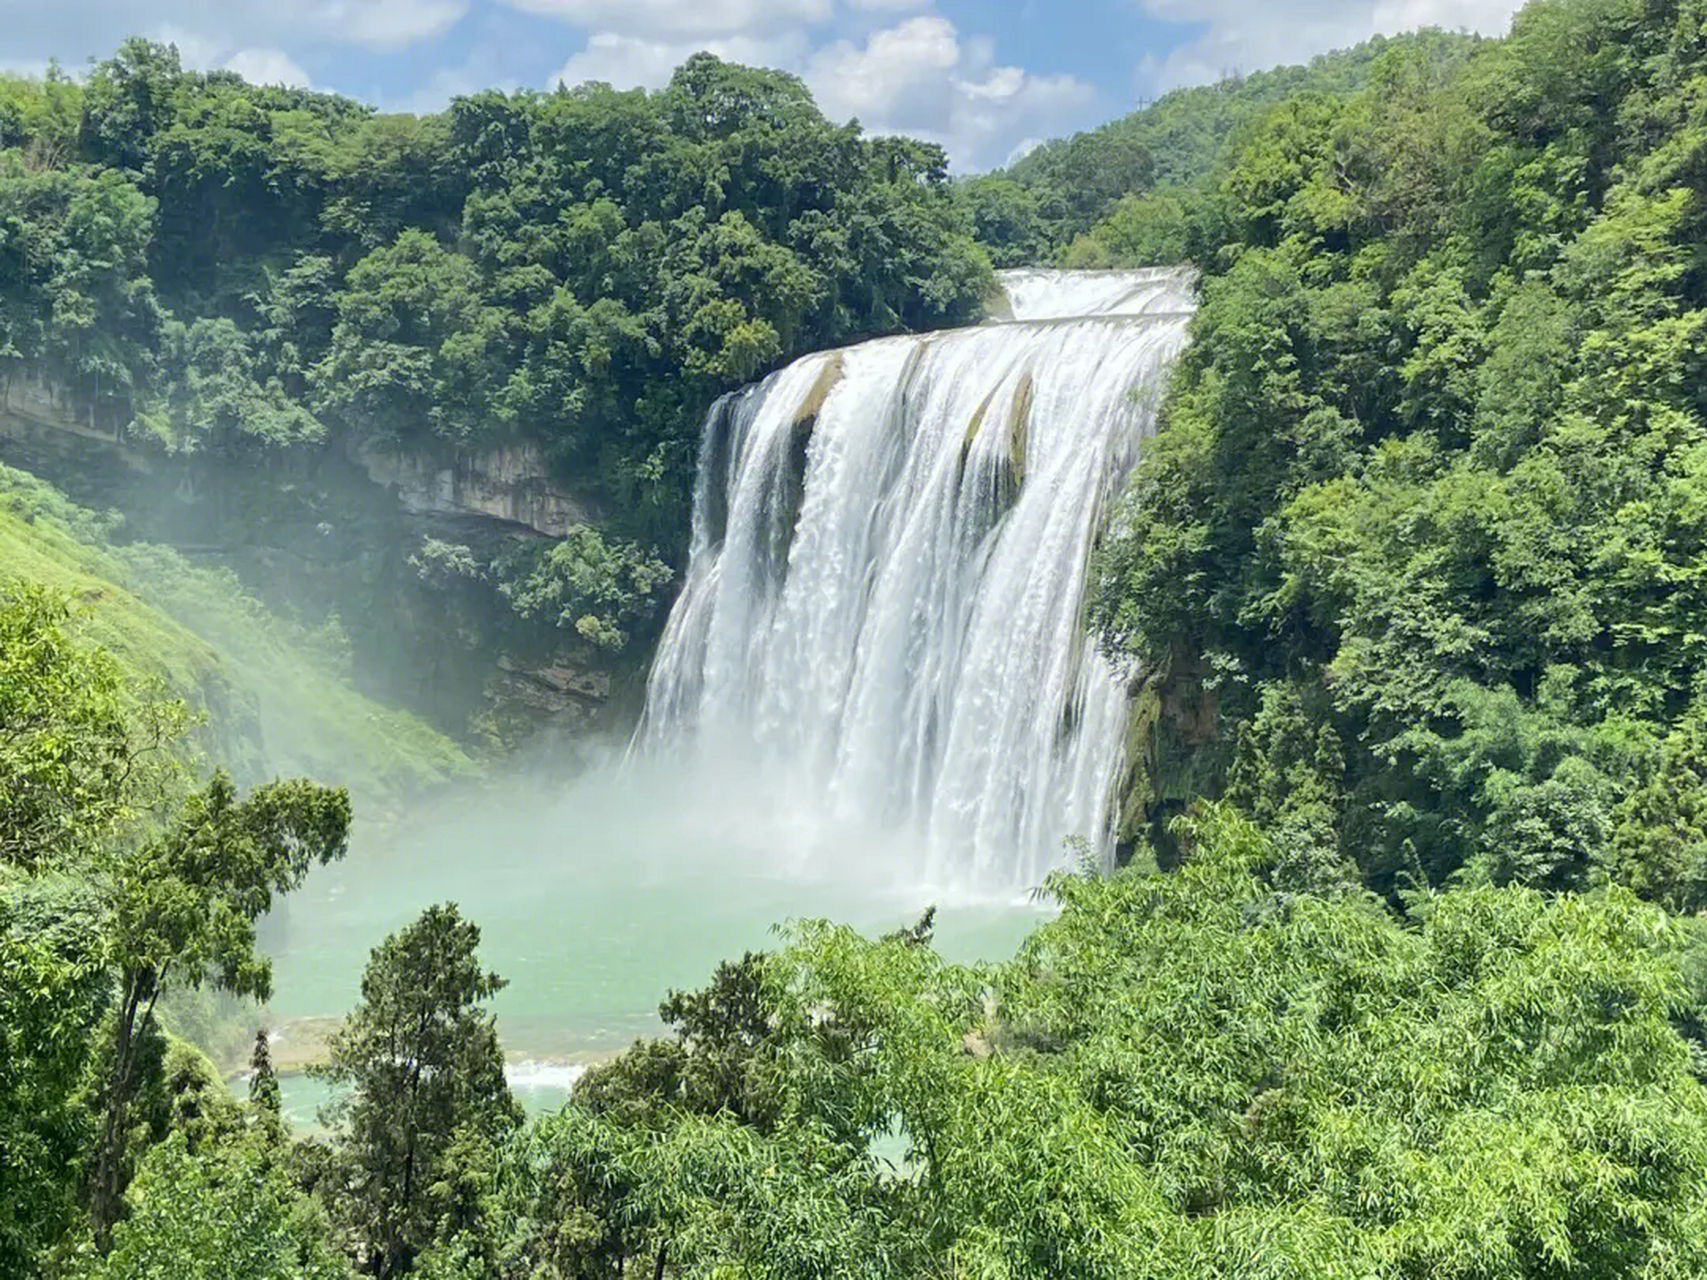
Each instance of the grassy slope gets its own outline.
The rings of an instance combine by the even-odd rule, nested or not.
[[[272,614],[242,591],[232,575],[195,565],[166,548],[107,544],[104,523],[27,473],[0,467],[0,577],[26,578],[66,590],[81,606],[79,624],[88,638],[108,648],[138,676],[158,678],[209,716],[207,750],[248,779],[296,772],[349,786],[366,816],[383,818],[399,812],[413,793],[474,771],[474,765],[459,747],[412,715],[379,705],[354,691],[342,674],[335,646]]]
[[[77,628],[89,640],[112,651],[128,669],[145,676],[162,678],[174,691],[211,713],[222,710],[242,716],[243,708],[229,703],[233,693],[220,657],[207,642],[119,585],[112,560],[41,519],[32,519],[18,510],[13,493],[0,493],[0,576],[42,583],[69,594],[77,606]]]

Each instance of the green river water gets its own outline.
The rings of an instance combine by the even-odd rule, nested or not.
[[[431,903],[452,900],[482,928],[482,960],[510,981],[494,1005],[517,1093],[533,1108],[558,1105],[580,1064],[602,1058],[659,1027],[655,1008],[667,988],[703,985],[719,960],[775,943],[775,924],[820,915],[872,932],[897,928],[937,903],[937,945],[950,960],[995,959],[1008,955],[1041,914],[1024,893],[977,894],[962,886],[920,884],[921,853],[911,840],[888,833],[821,829],[808,805],[792,806],[735,776],[689,784],[665,770],[610,767],[568,784],[536,776],[441,800],[417,814],[402,832],[360,836],[346,861],[317,871],[268,924],[263,936],[275,963],[272,1023],[285,1044],[316,1036],[354,1004],[369,950]],[[286,1107],[296,1121],[307,1122],[325,1097],[324,1086],[300,1077],[285,1078]]]

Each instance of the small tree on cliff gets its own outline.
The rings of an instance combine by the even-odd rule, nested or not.
[[[480,1005],[507,984],[495,974],[481,969],[477,956],[479,929],[462,918],[454,903],[435,906],[375,949],[363,976],[360,1003],[332,1038],[330,1060],[319,1074],[352,1087],[350,1097],[326,1118],[341,1122],[342,1189],[338,1201],[357,1242],[363,1267],[381,1278],[401,1274],[432,1241],[466,1227],[472,1211],[461,1193],[466,1153],[486,1148],[520,1122],[520,1111],[507,1087],[493,1015]]]

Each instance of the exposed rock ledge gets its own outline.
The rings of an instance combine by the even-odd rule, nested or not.
[[[550,719],[564,720],[580,725],[591,724],[607,705],[613,689],[610,671],[577,663],[575,654],[559,653],[550,663],[530,664],[506,654],[498,659],[496,676],[488,682],[488,693],[499,703],[528,708]],[[588,654],[587,661],[596,661],[596,656]]]
[[[56,430],[114,446],[123,444],[118,419],[103,422],[94,407],[81,401],[66,388],[31,371],[20,371],[0,379],[0,418],[6,419],[6,429],[14,434],[28,428]]]
[[[550,537],[562,537],[574,525],[598,521],[598,512],[551,481],[543,453],[536,443],[521,441],[497,445],[475,452],[458,452],[451,460],[404,452],[378,442],[368,441],[355,444],[351,452],[373,482],[393,492],[403,508],[415,514],[480,517],[519,525]]]
[[[377,441],[353,441],[347,452],[375,484],[391,491],[405,510],[419,515],[489,519],[517,526],[554,538],[562,538],[573,525],[599,522],[598,510],[552,481],[542,448],[535,442],[515,441],[477,450],[442,454],[407,452]],[[146,468],[145,456],[125,443],[120,419],[107,420],[65,388],[28,370],[0,379],[0,434],[39,439],[52,433],[81,438],[118,450],[133,465]]]

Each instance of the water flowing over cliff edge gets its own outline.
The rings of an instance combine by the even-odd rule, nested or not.
[[[1077,835],[1108,856],[1110,794],[1118,768],[1126,703],[1114,671],[1084,638],[1082,612],[1087,564],[1098,533],[1153,424],[1166,372],[1184,344],[1193,295],[1189,271],[1083,272],[1028,270],[1003,273],[1006,306],[981,327],[876,341],[807,357],[717,404],[703,428],[688,575],[654,661],[639,746],[648,753],[681,751],[719,769],[738,759],[757,770],[778,811],[810,815],[821,830],[877,825],[923,838],[927,885],[1026,888],[1069,858],[1063,838]]]

